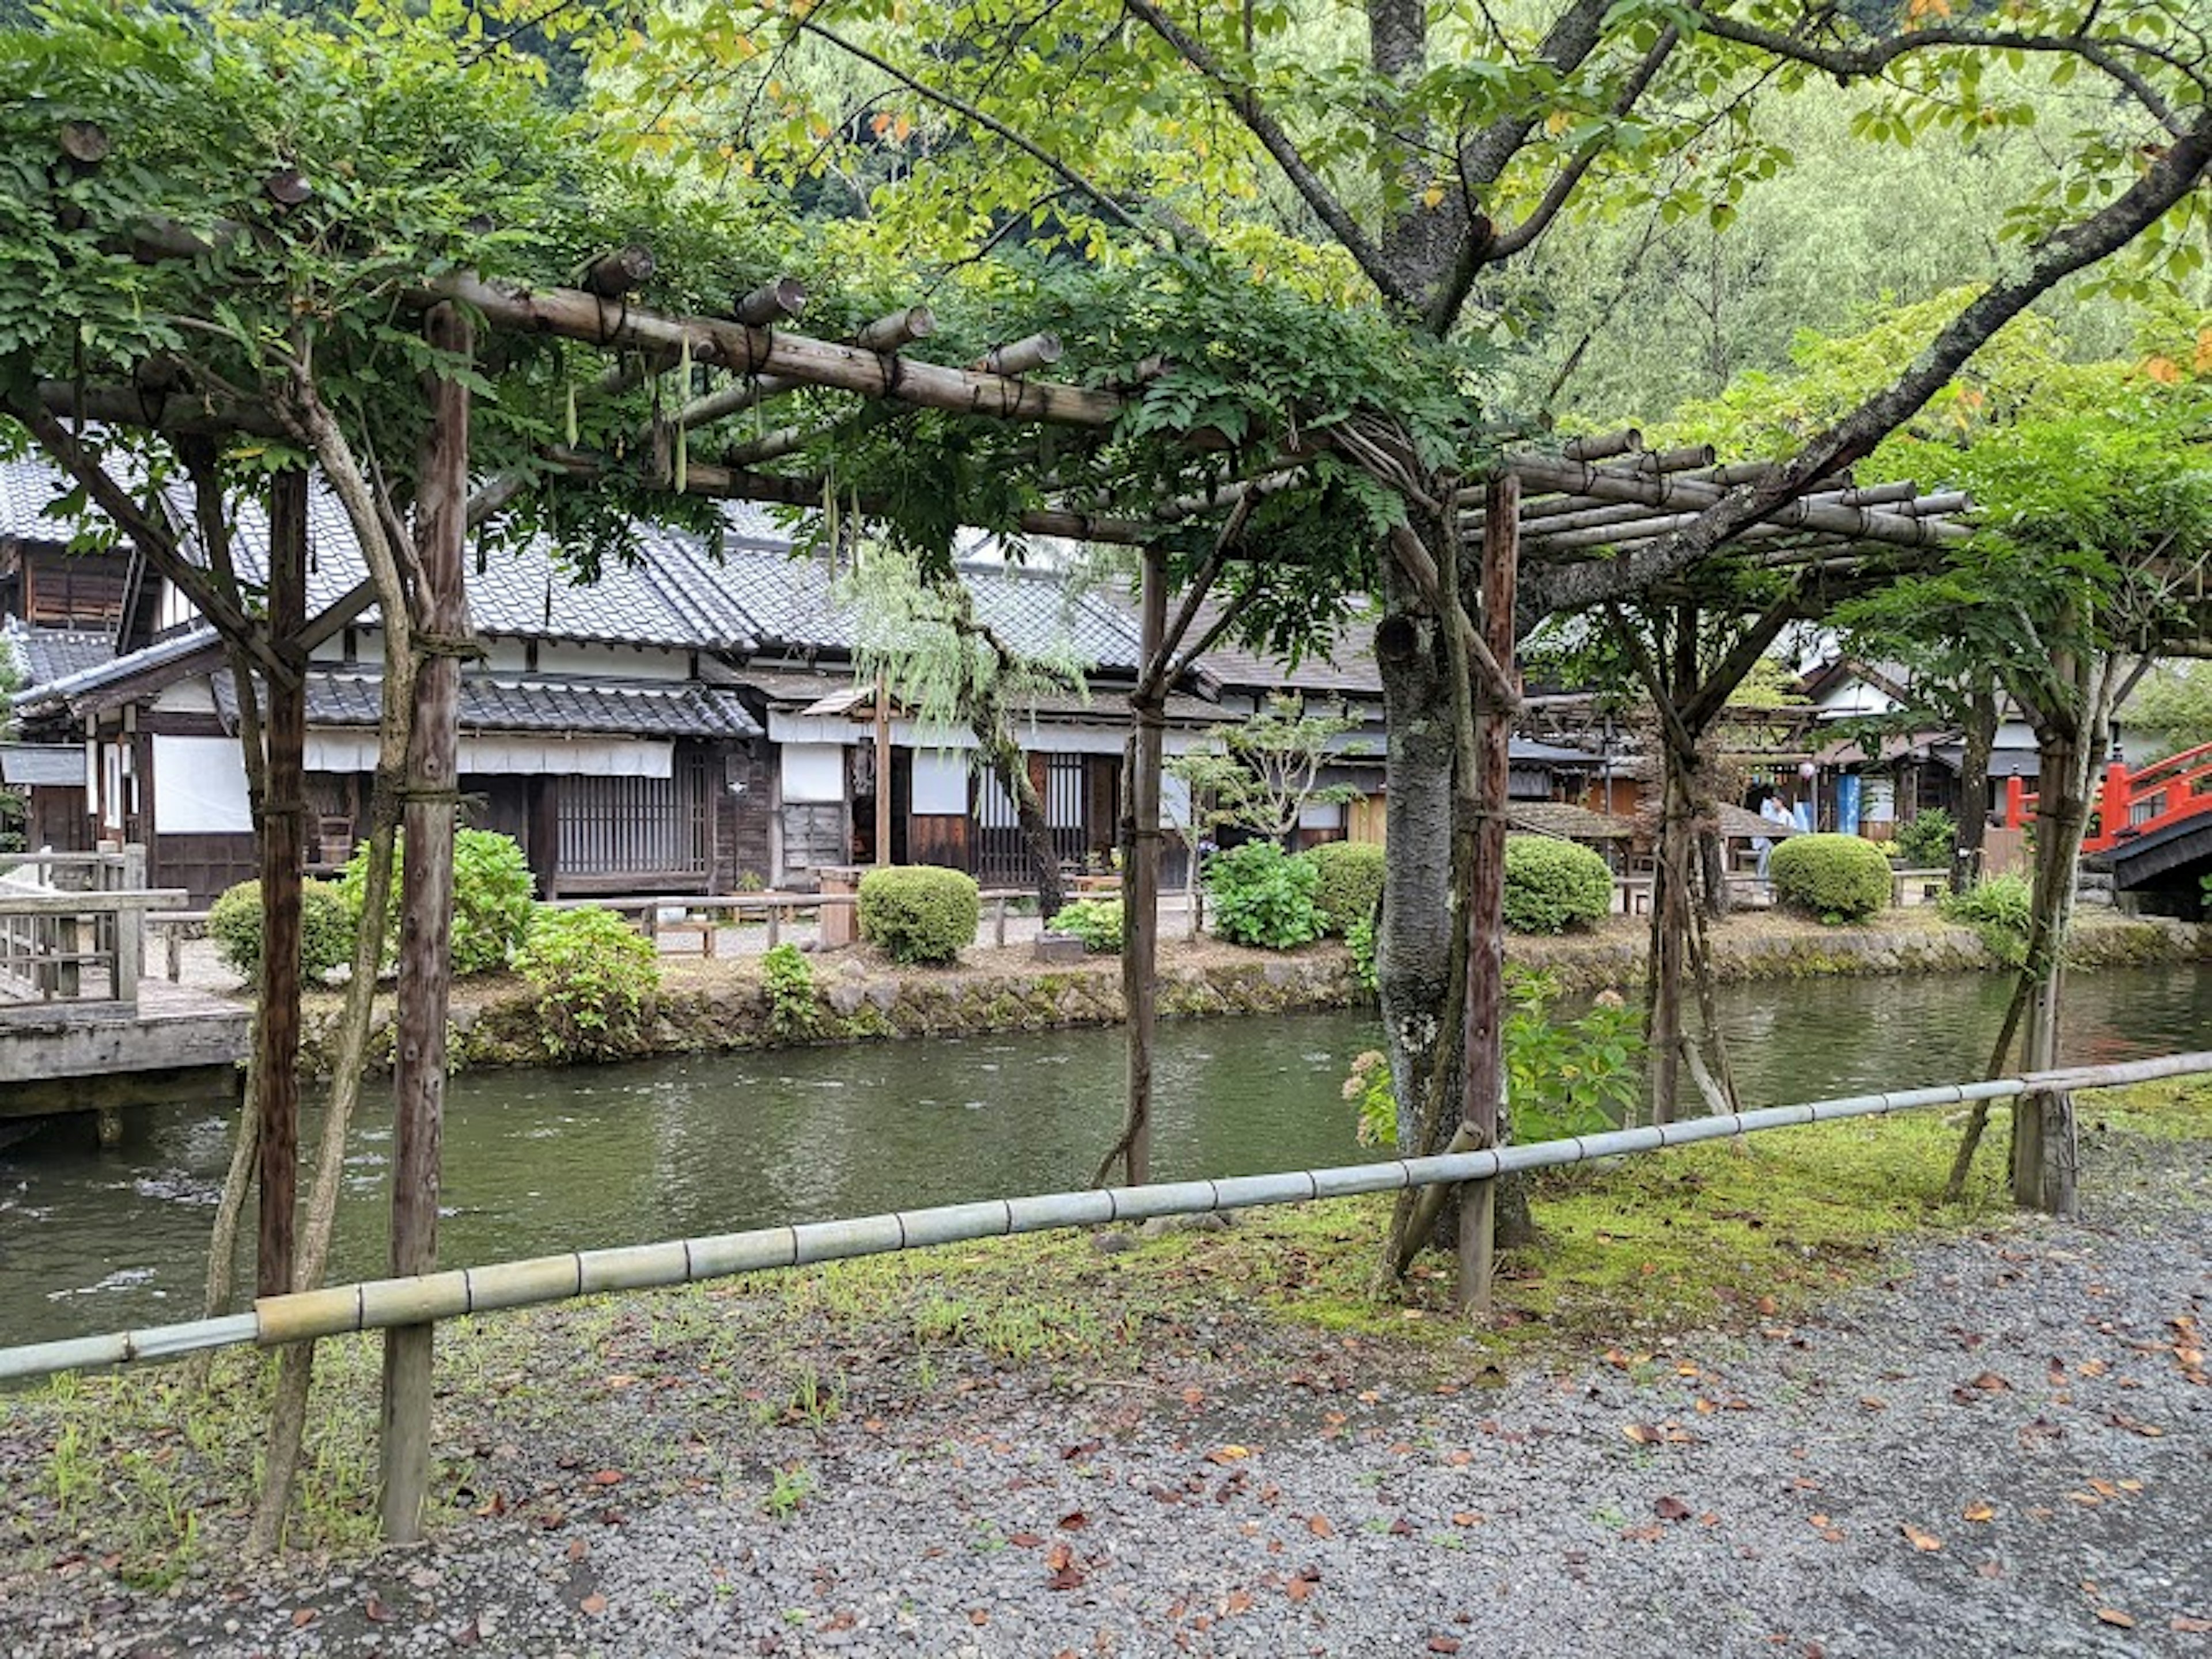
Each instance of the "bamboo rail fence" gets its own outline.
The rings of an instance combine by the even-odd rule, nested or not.
[[[2212,1073],[2212,1052],[2195,1052],[2128,1063],[2066,1068],[2006,1079],[1842,1097],[1520,1146],[1352,1166],[989,1200],[847,1219],[776,1226],[704,1237],[575,1252],[259,1298],[252,1312],[124,1332],[0,1349],[0,1382],[176,1358],[200,1351],[248,1345],[268,1346],[553,1303],[597,1293],[659,1288],[739,1274],[993,1237],[1470,1182],[1486,1183],[1503,1175],[1565,1166],[1765,1131],[1923,1109],[2106,1088],[2162,1079]]]

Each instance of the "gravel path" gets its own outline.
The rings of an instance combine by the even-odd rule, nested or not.
[[[1417,1382],[1370,1343],[1221,1322],[1150,1344],[1142,1375],[1105,1379],[977,1363],[926,1394],[862,1381],[818,1429],[788,1423],[732,1437],[726,1416],[688,1420],[687,1395],[635,1380],[561,1433],[477,1448],[488,1512],[421,1549],[342,1565],[295,1561],[269,1589],[195,1578],[168,1596],[135,1595],[82,1561],[0,1586],[0,1644],[18,1654],[517,1655],[1778,1655],[2212,1654],[2212,1407],[2201,1334],[2212,1318],[2212,1147],[2130,1139],[2094,1148],[2082,1185],[2091,1216],[1918,1247],[1881,1284],[1839,1297],[1815,1323],[1695,1335],[1654,1354],[1617,1349],[1565,1370],[1462,1386]],[[653,1473],[605,1468],[650,1441],[665,1455]]]

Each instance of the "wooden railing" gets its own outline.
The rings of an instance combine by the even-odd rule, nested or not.
[[[87,854],[33,853],[0,857],[0,1015],[51,1012],[58,1006],[108,1018],[136,1012],[143,970],[146,913],[181,908],[189,900],[182,890],[147,890],[143,846]]]
[[[2118,761],[2107,767],[2099,798],[2097,817],[2081,845],[2084,853],[2100,853],[2212,812],[2212,743],[2173,755],[2131,773]],[[2008,828],[2023,828],[2033,817],[2039,796],[2027,792],[2018,777],[2008,780],[2004,820]]]

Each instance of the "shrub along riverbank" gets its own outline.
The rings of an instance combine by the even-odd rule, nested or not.
[[[596,1035],[590,1058],[614,1060],[728,1049],[1118,1024],[1122,1017],[1119,963],[1109,956],[1048,964],[1015,947],[971,950],[948,967],[901,967],[868,948],[818,955],[781,952],[773,972],[759,958],[662,957],[662,987],[638,1018]],[[1886,912],[1878,925],[1836,928],[1771,913],[1738,915],[1713,931],[1715,973],[1727,983],[1844,975],[2000,970],[2004,966],[1978,932],[1920,909]],[[1349,950],[1333,939],[1282,951],[1169,939],[1160,953],[1160,1011],[1167,1018],[1351,1006],[1364,1000]],[[541,995],[515,975],[461,981],[454,991],[453,1054],[457,1067],[544,1065],[550,1058]],[[1641,982],[1647,935],[1644,921],[1615,917],[1592,933],[1509,939],[1509,962],[1553,975],[1570,995],[1631,988]],[[2212,927],[2094,915],[2079,922],[2069,957],[2080,968],[2137,966],[2212,957]],[[339,1000],[335,993],[308,997],[303,1064],[317,1075],[325,1073]],[[390,1009],[380,1004],[372,1063],[390,1063]]]

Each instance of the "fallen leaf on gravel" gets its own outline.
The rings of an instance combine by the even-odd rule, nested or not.
[[[590,1476],[589,1484],[599,1486],[611,1486],[620,1483],[626,1478],[622,1471],[605,1468]]]
[[[967,1616],[972,1626],[981,1627],[988,1625],[990,1620],[990,1612],[986,1608],[978,1607],[969,1610]]]
[[[373,1593],[368,1596],[364,1608],[364,1615],[372,1623],[389,1622],[395,1616],[390,1607]]]
[[[1447,1465],[1457,1468],[1468,1466],[1473,1462],[1473,1452],[1466,1449],[1458,1449],[1448,1454],[1444,1460]]]
[[[1326,1539],[1334,1535],[1333,1525],[1324,1515],[1316,1513],[1309,1516],[1306,1523],[1308,1531],[1316,1537]]]
[[[1286,1595],[1292,1601],[1302,1602],[1307,1599],[1317,1587],[1319,1577],[1317,1571],[1310,1568],[1287,1582],[1285,1587]]]
[[[1985,1501],[1968,1504],[1963,1511],[1963,1518],[1969,1522],[1987,1522],[1993,1520],[1996,1512],[1992,1504]]]
[[[1254,1598],[1247,1592],[1240,1590],[1230,1594],[1223,1603],[1224,1613],[1228,1615],[1238,1615],[1250,1611],[1254,1605]]]
[[[1660,1519],[1671,1522],[1680,1522],[1688,1519],[1693,1512],[1689,1506],[1679,1498],[1670,1495],[1662,1495],[1654,1501],[1654,1512]]]
[[[1483,1524],[1485,1517],[1480,1512],[1468,1511],[1453,1512],[1450,1519],[1454,1525],[1464,1528]]]
[[[2174,1615],[2170,1620],[2170,1629],[2178,1633],[2199,1633],[2212,1632],[2212,1620],[2185,1615]]]
[[[1100,1449],[1103,1443],[1102,1440],[1094,1438],[1065,1447],[1061,1449],[1060,1456],[1063,1461],[1075,1461],[1086,1457]]]
[[[1056,1572],[1070,1567],[1073,1559],[1070,1547],[1065,1542],[1054,1544],[1046,1555],[1045,1562],[1048,1568]]]
[[[629,1374],[617,1374],[606,1377],[605,1386],[611,1390],[620,1390],[634,1385],[640,1380],[636,1376]]]
[[[1079,1588],[1085,1582],[1085,1574],[1072,1565],[1061,1567],[1051,1574],[1047,1582],[1048,1589],[1054,1591],[1066,1591]]]
[[[482,1633],[476,1620],[472,1620],[456,1634],[453,1639],[457,1646],[473,1647],[482,1641]]]
[[[1208,1451],[1205,1455],[1206,1461],[1224,1466],[1248,1458],[1252,1455],[1249,1448],[1238,1444],[1228,1444]]]
[[[1838,1544],[1844,1541],[1845,1534],[1841,1529],[1832,1527],[1821,1529],[1819,1534],[1824,1541],[1832,1544]]]
[[[1641,1445],[1660,1444],[1664,1437],[1656,1426],[1639,1423],[1632,1423],[1624,1425],[1622,1433],[1632,1442]]]
[[[1976,1569],[1978,1575],[1987,1579],[1996,1579],[2002,1577],[2004,1570],[2000,1563],[1995,1560],[1989,1560],[1979,1564]]]
[[[1204,1389],[1194,1385],[1185,1387],[1181,1392],[1181,1398],[1186,1406],[1195,1407],[1201,1403],[1205,1397]]]
[[[318,1610],[312,1607],[302,1607],[295,1611],[290,1619],[295,1628],[301,1628],[314,1621],[319,1616]]]
[[[1081,1529],[1089,1524],[1087,1514],[1079,1510],[1062,1516],[1056,1523],[1058,1529],[1072,1531]]]
[[[590,1546],[586,1540],[579,1538],[571,1540],[567,1548],[567,1559],[571,1564],[581,1562],[589,1553]]]
[[[1460,1653],[1462,1644],[1456,1638],[1449,1636],[1438,1635],[1429,1639],[1426,1650],[1431,1653],[1449,1655]]]
[[[2118,1485],[2121,1490],[2131,1493],[2138,1493],[2144,1490],[2144,1482],[2138,1479],[2129,1478],[2119,1480]]]
[[[2108,1625],[2124,1629],[2133,1629],[2136,1621],[2130,1615],[2116,1608],[2103,1607],[2096,1610],[2096,1616],[2099,1620]]]
[[[1861,1396],[1859,1402],[1863,1408],[1873,1412],[1879,1412],[1887,1409],[1887,1402],[1880,1398],[1873,1395]]]
[[[2166,1433],[2162,1428],[2142,1421],[2123,1413],[2115,1412],[2110,1414],[2107,1419],[2112,1425],[2146,1437],[2160,1437]]]
[[[1936,1535],[1916,1528],[1909,1523],[1904,1523],[1901,1529],[1916,1550],[1925,1553],[1940,1552],[1943,1547],[1941,1539]]]
[[[1656,1524],[1623,1529],[1620,1535],[1624,1540],[1649,1542],[1656,1540],[1663,1536],[1663,1529]]]
[[[1970,1386],[1984,1392],[1993,1392],[2010,1391],[2013,1386],[2004,1378],[1993,1371],[1985,1370],[1972,1379]]]
[[[596,1592],[583,1598],[580,1604],[580,1610],[588,1615],[596,1616],[604,1613],[608,1606],[607,1598],[602,1594]]]
[[[1808,1517],[1808,1523],[1817,1529],[1824,1529],[1832,1525],[1831,1518],[1826,1514],[1815,1514]]]

